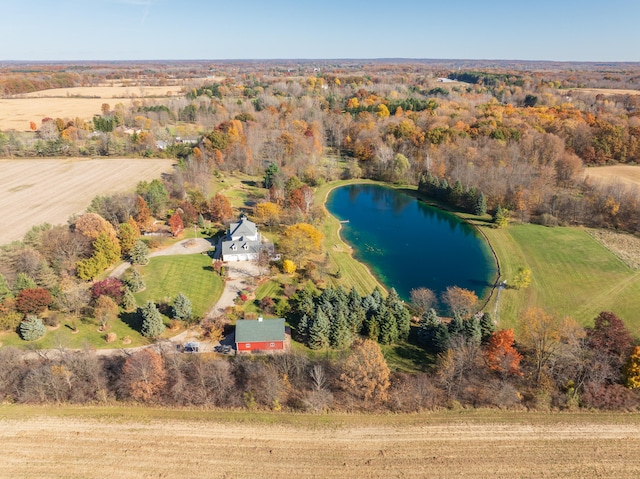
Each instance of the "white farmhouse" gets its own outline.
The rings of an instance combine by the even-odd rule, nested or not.
[[[220,241],[218,249],[221,252],[219,258],[223,261],[242,261],[255,260],[258,258],[260,250],[262,246],[261,234],[258,232],[256,224],[248,220],[243,214],[237,223],[231,223],[225,236]]]

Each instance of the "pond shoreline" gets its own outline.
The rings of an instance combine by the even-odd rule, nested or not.
[[[456,211],[451,210],[445,206],[426,198],[413,187],[409,185],[397,185],[370,180],[349,180],[334,182],[324,193],[322,203],[325,210],[336,224],[334,229],[341,242],[347,246],[351,260],[362,265],[376,282],[382,282],[373,271],[369,263],[354,257],[355,250],[344,237],[342,221],[328,210],[327,205],[330,193],[337,189],[345,186],[368,185],[389,189],[412,198],[418,203],[455,217],[457,221],[473,230],[477,240],[482,243],[481,250],[486,245],[487,249],[484,254],[488,269],[493,270],[487,278],[485,287],[489,291],[483,291],[480,298],[483,304],[480,310],[484,310],[491,302],[494,296],[501,274],[500,262],[493,246],[486,235],[475,221],[471,221]],[[383,285],[386,290],[393,285]]]

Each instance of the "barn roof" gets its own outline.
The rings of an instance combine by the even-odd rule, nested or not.
[[[253,342],[284,341],[285,337],[285,321],[282,317],[277,319],[255,320],[237,320],[236,325],[236,334],[235,339],[236,343]]]

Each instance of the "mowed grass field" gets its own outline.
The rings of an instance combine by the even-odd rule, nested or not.
[[[113,110],[117,103],[123,103],[126,107],[136,98],[160,97],[173,96],[179,94],[182,86],[96,86],[53,89],[34,92],[10,98],[0,98],[0,130],[29,131],[31,120],[40,126],[41,120],[46,117],[90,120],[95,114],[101,114],[101,108],[104,103],[108,103]]]
[[[481,227],[496,252],[500,262],[502,278],[510,282],[520,267],[530,268],[532,275],[532,282],[529,288],[522,290],[504,289],[500,296],[500,327],[516,326],[518,317],[527,307],[536,306],[560,316],[571,316],[582,324],[589,325],[601,310],[613,311],[620,317],[636,336],[640,336],[640,318],[637,313],[640,309],[640,270],[633,270],[591,236],[584,229],[559,227],[552,228],[536,225],[524,225],[512,224],[506,228],[500,229]],[[487,308],[491,313],[495,310],[495,296]]]
[[[41,478],[45,477],[90,478],[188,477],[193,478],[441,478],[462,477],[485,478],[636,478],[640,473],[637,454],[640,449],[640,416],[628,414],[593,414],[504,412],[484,410],[397,415],[319,415],[175,410],[140,408],[134,406],[77,408],[73,407],[4,405],[0,407],[0,438],[3,448],[0,478]]]
[[[640,166],[628,165],[614,165],[612,166],[607,166],[588,168],[584,170],[583,176],[605,184],[613,184],[620,183],[638,188],[640,193]]]
[[[170,170],[174,162],[170,160],[148,159],[88,159],[67,158],[63,159],[26,159],[0,160],[0,210],[3,214],[0,231],[0,245],[22,238],[31,227],[45,223],[64,224],[71,215],[83,212],[95,196],[135,190],[136,183],[142,180],[151,180]]]
[[[180,292],[186,295],[192,303],[194,316],[202,318],[208,310],[221,296],[224,285],[220,276],[213,271],[210,257],[202,254],[188,255],[158,256],[150,259],[149,265],[137,268],[142,274],[147,289],[135,294],[139,306],[143,306],[148,301],[171,303]]]
[[[323,249],[328,255],[329,263],[328,269],[334,273],[340,272],[339,278],[333,277],[330,281],[336,285],[340,284],[349,291],[354,285],[360,294],[368,294],[378,285],[383,291],[387,288],[377,280],[366,266],[353,258],[351,248],[339,235],[340,225],[339,220],[327,213],[327,217],[322,226],[322,231],[325,237]],[[347,180],[334,182],[318,187],[315,194],[316,204],[324,204],[331,190],[337,187],[349,184],[368,182],[365,180]]]

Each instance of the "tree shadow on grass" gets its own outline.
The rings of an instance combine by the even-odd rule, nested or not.
[[[204,266],[201,268],[205,271],[209,271],[213,272],[214,271],[213,267],[209,265],[210,266]]]
[[[136,331],[141,331],[142,322],[137,310],[132,312],[125,312],[121,313],[119,317],[122,322],[126,324],[131,328]]]
[[[434,358],[423,349],[415,345],[403,343],[392,346],[393,354],[399,358],[400,358],[402,363],[407,363],[408,368],[421,371],[428,371],[434,366]]]

